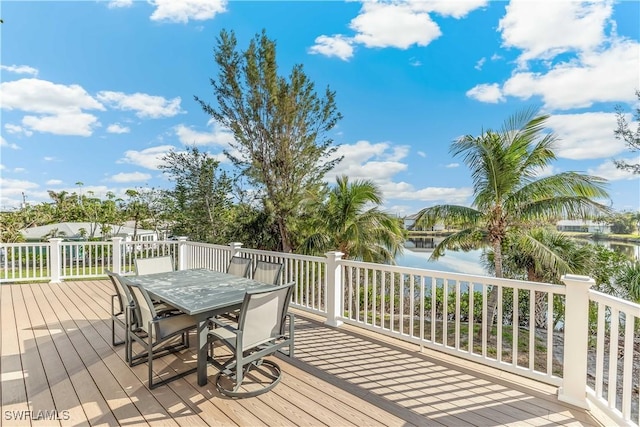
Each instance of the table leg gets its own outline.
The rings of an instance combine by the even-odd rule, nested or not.
[[[207,361],[208,351],[207,345],[208,337],[208,318],[199,319],[197,333],[197,347],[198,351],[197,356],[197,381],[199,386],[203,386],[207,384],[207,371],[208,359]]]

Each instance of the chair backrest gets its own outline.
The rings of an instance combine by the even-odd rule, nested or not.
[[[149,295],[145,289],[131,282],[127,278],[122,278],[122,281],[128,289],[133,299],[134,303],[135,316],[138,321],[138,327],[147,333],[149,333],[148,326],[148,322],[155,319],[157,316],[153,303]]]
[[[267,290],[255,291],[248,291],[245,295],[238,321],[238,326],[243,332],[242,349],[248,349],[269,341],[282,335],[285,318],[289,305],[294,284],[294,282]]]
[[[136,272],[137,275],[143,275],[157,273],[170,272],[174,270],[173,264],[173,260],[171,256],[158,256],[160,257],[142,258],[136,258],[134,262],[135,262]]]
[[[124,311],[125,306],[131,304],[132,300],[132,297],[127,287],[122,283],[119,275],[107,269],[104,270],[110,279],[114,287],[119,303],[120,312]]]
[[[278,285],[279,283],[281,272],[283,267],[283,263],[276,263],[264,261],[258,261],[255,268],[253,272],[253,280],[268,284]]]
[[[249,258],[237,256],[232,256],[227,269],[227,273],[242,277],[247,277],[248,275],[251,263],[251,259]]]

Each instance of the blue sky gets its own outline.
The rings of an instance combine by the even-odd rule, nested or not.
[[[425,207],[443,203],[470,204],[472,193],[469,171],[461,160],[448,154],[451,142],[463,134],[477,135],[484,129],[498,129],[509,115],[531,106],[551,115],[549,126],[560,138],[556,150],[559,159],[544,174],[573,170],[608,178],[614,210],[640,210],[640,179],[614,168],[612,158],[640,161],[612,136],[615,125],[614,106],[620,105],[630,112],[636,105],[635,90],[640,88],[640,1],[428,1],[360,2],[172,0],[118,1],[5,1],[1,2],[0,94],[0,208],[18,208],[24,194],[28,203],[50,201],[46,190],[91,192],[102,197],[109,191],[121,196],[128,188],[170,186],[157,168],[161,155],[193,144],[219,158],[226,169],[232,167],[221,153],[232,138],[228,131],[213,123],[194,100],[194,95],[214,103],[210,82],[217,72],[212,53],[220,29],[235,30],[241,48],[263,28],[276,41],[280,74],[287,75],[294,64],[302,64],[320,93],[328,86],[337,93],[337,107],[344,117],[331,135],[345,159],[326,179],[333,181],[336,173],[374,180],[384,192],[386,211],[404,216]]]

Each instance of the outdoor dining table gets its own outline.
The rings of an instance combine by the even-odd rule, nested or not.
[[[197,379],[198,385],[203,386],[207,384],[207,364],[208,354],[207,350],[208,329],[208,318],[240,308],[247,290],[271,288],[273,286],[250,279],[205,269],[190,269],[170,272],[126,277],[130,281],[143,287],[153,298],[166,302],[187,314],[193,316],[197,319]]]

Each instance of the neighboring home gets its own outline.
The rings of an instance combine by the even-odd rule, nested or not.
[[[556,225],[558,231],[569,232],[584,232],[588,233],[609,234],[611,233],[611,225],[604,222],[601,222],[589,220],[559,220]]]
[[[89,222],[63,222],[22,229],[21,233],[27,241],[42,241],[52,237],[59,237],[66,240],[85,241],[91,237],[99,239],[108,239],[112,237],[123,237],[125,241],[133,241],[134,231],[133,227],[114,225],[109,225],[109,231],[103,236],[101,225]],[[136,231],[136,241],[154,241],[158,240],[156,232],[152,230],[146,230],[138,228]]]
[[[445,227],[443,223],[438,223],[431,227],[424,227],[420,226],[416,227],[416,220],[419,214],[415,214],[404,217],[403,222],[404,228],[407,230],[411,230],[418,231],[416,230],[425,231],[444,231]]]

